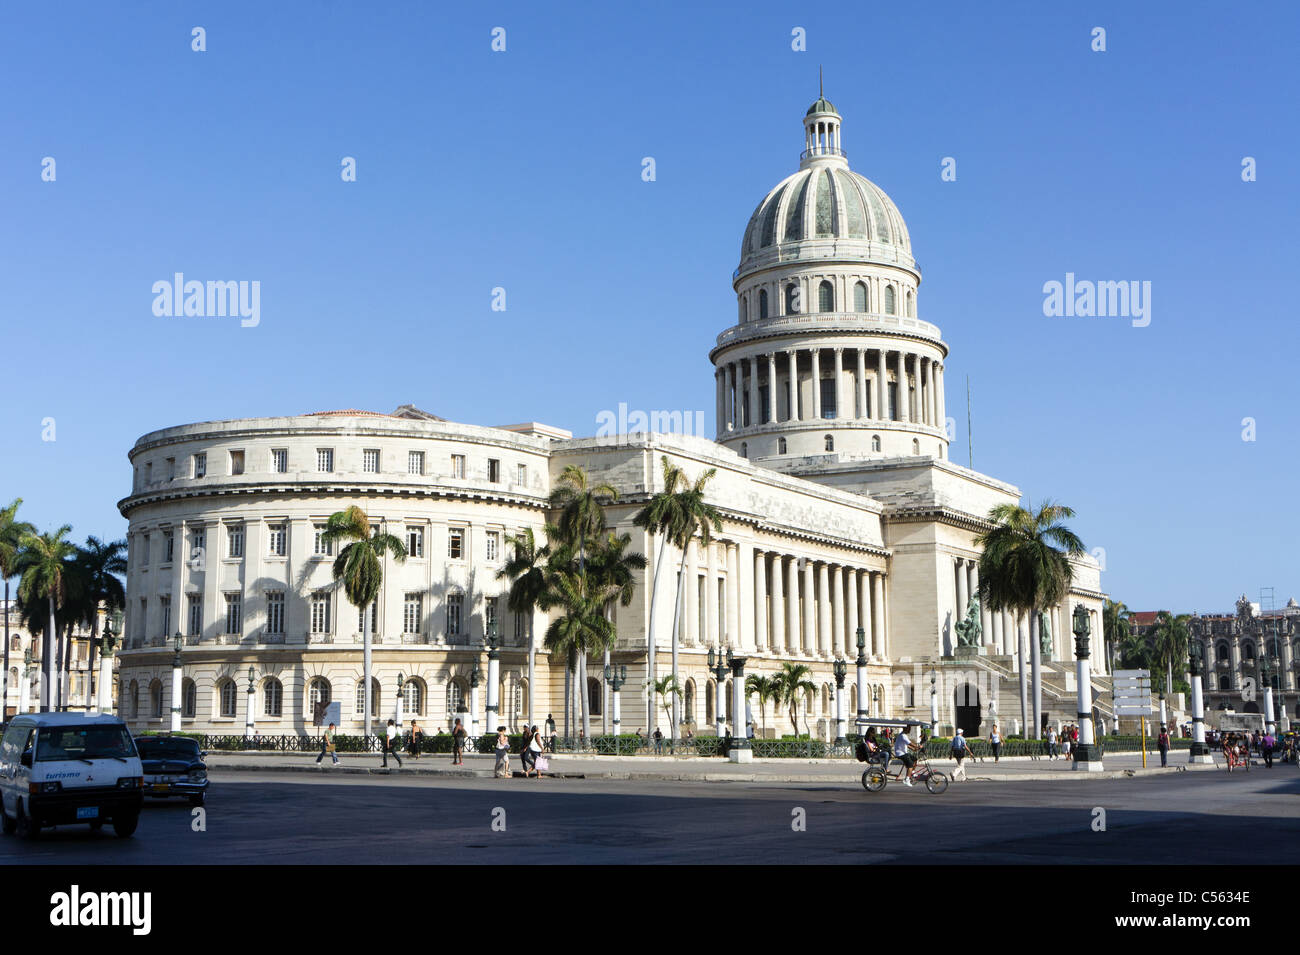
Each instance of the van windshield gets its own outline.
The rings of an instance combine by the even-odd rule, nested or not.
[[[118,725],[61,727],[42,727],[38,733],[35,761],[45,761],[108,758],[128,758],[136,755],[134,746],[125,725]]]

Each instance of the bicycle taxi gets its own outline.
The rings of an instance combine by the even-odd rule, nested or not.
[[[897,782],[907,777],[908,767],[905,761],[893,755],[891,741],[887,746],[882,741],[879,752],[869,755],[864,761],[862,749],[858,753],[858,760],[868,762],[868,767],[863,773],[861,779],[863,788],[872,793],[883,791],[891,780]],[[924,750],[913,750],[916,763],[911,769],[910,778],[915,782],[923,782],[930,793],[941,794],[948,788],[949,780],[946,774],[933,769]],[[872,728],[906,732],[914,745],[919,739],[920,730],[927,725],[918,721],[878,718],[855,720],[859,733],[864,736]]]

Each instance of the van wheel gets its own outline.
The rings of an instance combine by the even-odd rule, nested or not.
[[[32,840],[37,838],[41,828],[24,812],[21,802],[17,806],[17,815],[15,825],[16,831],[18,836],[23,839]]]
[[[16,826],[16,821],[10,817],[0,807],[0,827],[5,835],[11,835],[15,832]]]
[[[136,830],[139,818],[139,813],[133,813],[128,815],[116,816],[113,819],[113,826],[115,834],[120,838],[128,838],[132,836]]]

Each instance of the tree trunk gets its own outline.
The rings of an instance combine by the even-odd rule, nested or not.
[[[579,674],[577,679],[581,711],[581,734],[583,745],[590,741],[590,695],[588,691],[588,682],[586,662],[588,657],[585,649],[579,654],[578,661]]]
[[[1020,721],[1024,738],[1029,739],[1028,729],[1029,721],[1027,689],[1025,627],[1021,625],[1018,615],[1015,619],[1017,635],[1017,657],[1019,676],[1019,683]]]
[[[363,720],[363,735],[368,738],[371,734],[372,728],[371,720],[372,706],[372,672],[371,633],[370,626],[371,622],[370,607],[365,605],[362,610],[363,650],[364,713]]]
[[[1035,609],[1031,612],[1030,627],[1032,683],[1033,724],[1034,736],[1025,738],[1039,738],[1042,731],[1041,652],[1039,612]]]
[[[99,635],[99,614],[96,612],[92,625],[92,636],[88,652],[88,665],[87,684],[88,690],[85,709],[88,713],[94,707],[92,703],[96,700],[95,689],[95,658]]]
[[[0,722],[8,722],[7,699],[9,688],[10,664],[10,642],[9,619],[10,604],[9,599],[9,582],[6,578],[4,582],[4,636],[3,659],[3,689],[0,689]]]
[[[687,546],[682,548],[682,557],[679,568],[674,607],[671,650],[673,685],[678,687],[678,650],[682,596],[686,584],[684,573],[689,545],[689,541]],[[678,737],[680,718],[680,694],[674,693],[672,699],[672,706],[670,740],[675,743]]]
[[[42,674],[41,699],[40,712],[50,712],[55,683],[53,671],[54,667],[55,645],[57,631],[55,621],[55,603],[53,593],[48,597],[49,619],[44,639],[45,650],[43,654],[41,670]]]
[[[564,707],[562,716],[565,739],[569,738],[571,726],[570,719],[570,713],[572,697],[571,686],[571,668],[567,659],[565,660],[564,680]]]
[[[606,647],[603,654],[602,679],[602,735],[608,735],[610,731],[609,717],[610,703],[610,691],[608,682],[603,679],[605,671],[611,666],[611,656],[609,647]]]
[[[655,640],[655,622],[658,586],[664,556],[668,548],[666,535],[662,535],[662,545],[657,556],[650,599],[650,608],[647,635],[647,655],[646,698],[649,702],[646,715],[653,714],[655,709],[654,690],[656,679]],[[650,539],[655,540],[656,536],[652,534]]]
[[[535,610],[530,607],[528,625],[528,638],[529,642],[528,655],[528,697],[527,701],[528,727],[532,728],[534,717],[535,656],[534,616]]]

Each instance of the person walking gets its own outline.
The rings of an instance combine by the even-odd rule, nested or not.
[[[655,750],[655,754],[659,756],[662,752],[662,746],[663,734],[657,726],[653,735]]]
[[[525,723],[521,737],[521,747],[519,751],[520,762],[523,769],[525,778],[530,776],[532,768],[532,751],[530,747],[534,737],[534,729]]]
[[[952,756],[956,761],[956,767],[952,776],[953,781],[960,777],[964,782],[967,778],[964,766],[964,761],[969,754],[969,750],[963,728],[958,728],[952,740],[951,749]]]
[[[324,733],[321,738],[322,749],[315,763],[319,769],[322,765],[322,761],[327,752],[332,756],[332,765],[337,766],[340,762],[337,755],[334,739],[336,729],[335,724],[331,722]]]
[[[412,720],[410,730],[409,753],[413,758],[418,759],[420,754],[423,732],[416,720]]]
[[[1049,759],[1054,760],[1057,758],[1057,736],[1055,728],[1049,726],[1046,733],[1047,752]]]
[[[495,749],[496,760],[495,775],[500,778],[511,778],[511,773],[509,767],[509,739],[504,726],[499,726]]]
[[[538,765],[538,761],[543,754],[543,748],[537,726],[532,726],[531,738],[528,744],[528,768],[535,778],[541,778],[541,771]]]
[[[392,755],[396,760],[399,768],[403,767],[398,748],[399,733],[394,720],[390,718],[387,722],[386,735],[384,742],[383,759],[382,768],[388,768],[388,756]]]
[[[1161,725],[1157,740],[1157,745],[1160,757],[1161,767],[1167,767],[1167,760],[1170,742],[1167,726]]]
[[[1000,759],[1000,753],[1002,745],[1002,738],[999,727],[995,724],[992,728],[989,739],[995,762],[996,764]]]
[[[465,741],[467,734],[463,726],[460,718],[456,718],[452,732],[453,756],[453,765],[463,765],[463,753]]]
[[[1266,733],[1261,740],[1261,751],[1264,761],[1265,767],[1271,769],[1273,764],[1273,751],[1276,744],[1276,738],[1270,733]]]

